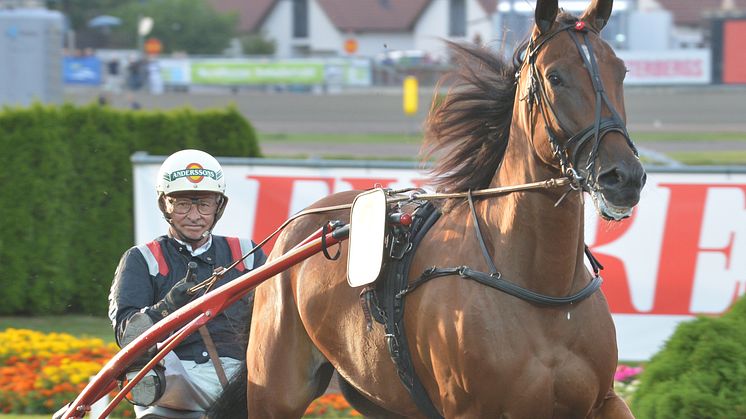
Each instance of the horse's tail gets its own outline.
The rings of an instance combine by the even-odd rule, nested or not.
[[[216,401],[207,412],[207,419],[245,419],[248,417],[247,402],[247,364],[245,359],[240,368],[234,375]]]

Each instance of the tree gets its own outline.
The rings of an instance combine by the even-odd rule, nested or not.
[[[95,46],[95,38],[100,35],[97,31],[87,27],[87,22],[92,18],[103,14],[112,15],[122,19],[122,25],[112,28],[107,47],[114,48],[135,48],[137,44],[137,27],[140,16],[152,17],[155,23],[149,36],[158,38],[164,44],[164,52],[181,51],[193,54],[220,54],[229,44],[231,38],[235,37],[238,20],[238,14],[221,14],[212,7],[207,0],[47,0],[48,8],[62,11],[68,17],[72,29],[78,34],[79,48]]]
[[[242,35],[240,39],[242,44],[244,54],[249,55],[271,55],[275,53],[276,48],[276,44],[275,40],[266,38],[266,33],[262,32],[257,34],[250,34]]]
[[[112,10],[125,4],[134,3],[139,0],[46,0],[47,9],[58,10],[67,16],[70,22],[71,29],[78,32],[87,30],[87,22],[92,18],[104,14],[111,14]]]

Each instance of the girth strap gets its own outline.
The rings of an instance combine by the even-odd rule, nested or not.
[[[465,266],[449,268],[441,268],[433,267],[426,270],[414,281],[410,285],[406,290],[402,292],[402,295],[409,293],[423,283],[431,279],[445,276],[458,275],[465,278],[474,280],[482,284],[496,289],[523,300],[540,305],[551,306],[560,306],[579,302],[587,298],[599,289],[603,281],[601,277],[597,276],[582,289],[576,293],[568,296],[560,297],[554,297],[538,293],[502,279],[500,275],[491,275],[483,272],[477,271]]]

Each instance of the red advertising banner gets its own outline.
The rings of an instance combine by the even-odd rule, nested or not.
[[[735,84],[746,84],[746,53],[744,53],[744,47],[743,42],[746,37],[746,19],[741,19],[737,20],[726,20],[723,24],[723,70],[722,78],[724,83]]]

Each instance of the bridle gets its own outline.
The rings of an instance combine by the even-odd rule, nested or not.
[[[525,59],[523,65],[528,65],[529,90],[526,97],[530,116],[533,110],[533,105],[536,104],[543,119],[547,135],[553,155],[559,161],[562,174],[569,178],[573,189],[581,189],[588,192],[598,190],[596,167],[596,161],[602,137],[610,132],[618,132],[624,137],[635,155],[638,156],[638,152],[628,133],[624,122],[610,101],[605,91],[592,45],[588,36],[589,29],[584,22],[580,20],[571,25],[564,25],[549,34],[531,39],[527,46]],[[559,118],[548,97],[544,83],[536,65],[538,53],[546,43],[557,35],[567,31],[577,48],[591,79],[595,93],[595,107],[593,124],[570,136],[571,131]],[[585,174],[577,169],[580,150],[593,139],[592,148],[585,163]],[[555,121],[568,139],[563,143],[558,140],[558,136],[550,124],[550,117]],[[612,116],[602,118],[601,114],[604,103],[609,110]],[[521,69],[515,76],[518,80]]]

